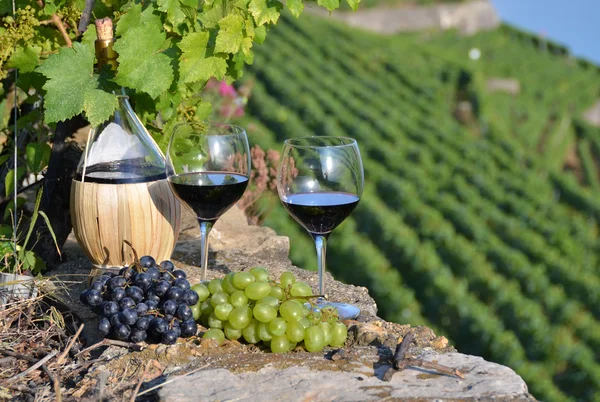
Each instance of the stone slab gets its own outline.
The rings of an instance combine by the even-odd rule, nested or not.
[[[226,369],[207,369],[166,385],[159,393],[161,401],[197,401],[201,400],[270,402],[275,401],[342,401],[413,400],[447,401],[451,400],[472,401],[484,400],[505,401],[535,401],[529,394],[526,383],[510,368],[486,361],[479,357],[455,353],[438,354],[434,352],[425,352],[421,357],[427,360],[459,369],[465,374],[465,379],[435,374],[429,371],[417,368],[410,368],[395,374],[390,382],[385,382],[380,379],[390,365],[382,365],[374,370],[373,366],[365,365],[354,366],[348,371],[312,370],[306,367],[290,367],[282,369],[277,367],[265,367],[255,372],[234,373]]]

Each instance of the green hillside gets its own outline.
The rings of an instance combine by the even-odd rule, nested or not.
[[[248,110],[264,129],[250,139],[266,148],[280,149],[285,138],[312,134],[351,136],[359,141],[365,165],[366,187],[358,209],[330,237],[327,267],[342,281],[368,287],[384,319],[416,325],[426,324],[448,337],[462,353],[475,354],[512,367],[525,379],[535,397],[547,401],[600,400],[600,291],[598,227],[600,212],[596,158],[600,153],[600,133],[581,122],[579,114],[599,96],[600,81],[597,68],[565,58],[559,47],[543,48],[508,27],[466,38],[447,33],[382,37],[353,30],[329,21],[307,15],[298,20],[286,17],[270,34],[265,48],[257,47],[254,63],[244,78],[255,82]],[[311,238],[280,208],[275,209],[265,223],[291,238],[291,258],[296,264],[313,270],[317,261]],[[518,78],[522,90],[517,96],[485,89],[489,77]],[[453,116],[460,101],[472,105],[471,117],[462,124]],[[585,162],[581,171],[564,169],[569,152]],[[482,57],[474,62],[466,56],[471,48],[479,47]]]

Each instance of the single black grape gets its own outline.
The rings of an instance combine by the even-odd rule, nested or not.
[[[146,255],[147,256],[142,256],[140,259],[140,264],[145,268],[149,268],[155,265],[156,263],[155,259],[153,257]]]
[[[180,278],[184,279],[187,277],[186,273],[182,270],[175,270],[172,272],[173,276],[177,279],[181,279]]]
[[[175,330],[168,330],[161,334],[162,335],[161,339],[162,343],[169,345],[175,344],[177,340],[178,336]]]
[[[135,278],[135,282],[133,283],[144,291],[148,290],[152,284],[152,279],[150,275],[146,273],[139,273]]]
[[[183,278],[179,278],[175,280],[174,285],[175,286],[179,287],[185,290],[189,290],[191,286],[188,280]]]
[[[112,277],[106,274],[100,275],[102,276],[97,277],[96,281],[100,281],[104,284],[106,284],[111,278]]]
[[[131,325],[135,324],[138,318],[137,312],[133,309],[129,308],[128,309],[124,309],[120,314],[119,318],[121,322],[127,325]]]
[[[181,336],[181,329],[179,325],[175,326],[172,326],[171,331],[174,331],[176,335],[177,338]]]
[[[136,322],[135,325],[136,328],[142,330],[147,330],[152,322],[154,317],[147,315],[143,316],[140,316]]]
[[[140,287],[136,286],[131,286],[126,289],[126,296],[130,297],[132,299],[137,303],[141,301],[144,297],[144,292]]]
[[[148,305],[146,303],[142,302],[136,305],[135,310],[138,314],[139,315],[148,311],[149,309]]]
[[[125,297],[126,293],[126,292],[124,288],[116,288],[110,293],[108,295],[107,299],[118,303],[119,302]]]
[[[178,305],[176,301],[174,300],[166,300],[162,305],[162,309],[166,315],[175,315]]]
[[[148,301],[152,300],[155,301],[159,302],[161,301],[161,297],[160,297],[156,294],[155,289],[151,288],[145,292],[145,299]]]
[[[183,321],[180,326],[181,333],[181,337],[187,338],[196,335],[197,331],[197,326],[194,320],[190,318],[190,320]]]
[[[131,308],[135,307],[135,303],[134,300],[129,297],[124,297],[119,303],[120,308],[124,310],[125,309]]]
[[[102,295],[100,291],[94,289],[90,289],[88,293],[86,295],[86,301],[88,305],[92,306],[96,306],[100,305],[103,301]]]
[[[173,272],[175,268],[174,264],[170,261],[169,260],[165,260],[160,263],[160,267],[164,270],[171,272]]]
[[[175,316],[181,320],[184,321],[188,320],[194,317],[191,309],[188,305],[184,304],[180,304],[177,309],[176,312]]]
[[[148,300],[144,302],[148,307],[150,310],[157,309],[159,305],[159,301],[153,300]]]
[[[135,343],[142,342],[147,339],[147,332],[144,330],[136,329],[132,329],[129,338],[130,341]]]
[[[164,280],[160,280],[155,286],[154,291],[157,296],[162,297],[165,295],[171,286],[170,283]]]
[[[158,317],[155,317],[152,321],[150,325],[150,329],[153,333],[157,334],[161,334],[168,330],[168,325],[166,321],[162,318]]]
[[[147,269],[146,274],[150,275],[151,279],[154,281],[160,280],[161,274],[158,268],[154,267],[151,267]]]
[[[119,305],[115,302],[113,301],[103,302],[103,315],[107,316],[108,317],[115,313],[119,312]]]
[[[172,273],[168,272],[163,272],[160,279],[165,281],[171,285],[173,284],[176,278],[173,277]]]
[[[90,288],[91,289],[97,290],[101,292],[105,289],[104,288],[105,283],[101,281],[97,280],[93,282]]]
[[[80,302],[86,305],[88,305],[87,298],[88,293],[92,290],[90,289],[85,289],[80,295]]]
[[[199,299],[198,293],[193,290],[185,290],[183,300],[188,306],[192,306],[198,303]]]
[[[118,340],[127,341],[131,332],[131,331],[130,327],[124,324],[118,324],[114,329],[114,333]]]
[[[114,313],[109,317],[109,321],[113,329],[117,327],[117,325],[121,324],[120,317],[120,313]]]
[[[119,275],[125,278],[125,279],[129,279],[135,274],[135,270],[133,268],[129,267],[125,267],[120,270]]]
[[[104,317],[99,320],[98,325],[98,330],[103,336],[107,336],[109,333],[111,329],[111,325],[109,319],[105,317]]]
[[[182,299],[184,295],[184,290],[181,288],[176,286],[172,286],[167,292],[165,296],[168,300],[171,300],[178,301]]]
[[[127,281],[124,277],[120,276],[115,276],[108,281],[108,289],[112,291],[113,290],[117,288],[121,288],[124,287],[127,282]]]

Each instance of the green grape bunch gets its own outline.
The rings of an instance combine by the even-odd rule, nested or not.
[[[311,301],[314,297],[311,287],[306,282],[296,281],[294,274],[288,271],[282,273],[278,282],[270,279],[267,270],[261,267],[255,267],[246,272],[229,273],[222,279],[214,279],[206,284],[200,283],[191,288],[198,293],[199,301],[192,308],[194,319],[209,329],[204,333],[203,338],[214,339],[221,343],[226,339],[233,340],[243,340],[251,344],[262,344],[275,353],[283,353],[293,350],[299,345],[310,352],[320,352],[325,346],[343,347],[347,337],[347,327],[340,321],[336,310],[332,308],[315,309]]]
[[[24,7],[17,9],[14,16],[10,15],[4,16],[0,21],[0,35],[2,39],[0,42],[0,79],[7,77],[7,70],[3,68],[4,64],[9,59],[18,43],[24,43],[32,39],[35,34],[35,28],[40,25],[37,18],[35,9],[29,5]]]

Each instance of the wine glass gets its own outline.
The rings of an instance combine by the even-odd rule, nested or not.
[[[357,205],[362,194],[364,182],[363,166],[357,142],[353,138],[322,136],[314,136],[289,139],[285,141],[277,176],[277,186],[279,196],[288,213],[310,233],[315,242],[318,260],[319,294],[325,296],[324,274],[326,267],[326,248],[328,237],[335,228],[348,217]],[[348,304],[328,302],[322,298],[317,301],[317,307],[331,306],[336,307],[341,319],[356,318],[361,311],[358,307]]]
[[[242,196],[248,184],[250,167],[251,162],[248,141],[245,130],[235,125],[213,123],[190,123],[178,124],[174,129],[167,149],[166,164],[167,179],[175,196],[195,213],[200,225],[201,243],[201,281],[206,281],[208,261],[208,242],[210,230],[219,217],[234,205]]]

